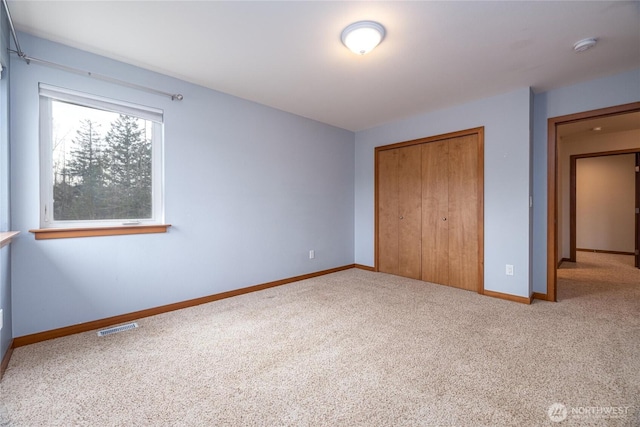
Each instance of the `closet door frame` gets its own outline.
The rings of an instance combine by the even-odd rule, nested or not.
[[[396,143],[375,147],[374,192],[374,225],[375,229],[374,242],[375,262],[374,271],[379,272],[379,256],[380,252],[379,241],[379,166],[379,153],[383,151],[414,145],[422,144],[466,136],[477,135],[478,143],[478,161],[477,168],[478,202],[477,206],[478,226],[478,287],[477,292],[484,295],[484,127],[470,129]]]

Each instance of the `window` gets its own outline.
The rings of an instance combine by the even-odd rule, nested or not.
[[[46,85],[40,83],[41,181],[41,228],[71,228],[161,224],[164,220],[162,189],[162,163],[163,111],[156,109],[107,99]]]

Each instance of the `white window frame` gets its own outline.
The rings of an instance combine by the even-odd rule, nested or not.
[[[164,136],[163,111],[159,109],[84,93],[40,83],[39,87],[40,127],[40,228],[89,228],[164,224],[164,175],[163,156]],[[54,220],[53,215],[53,205],[54,201],[52,129],[52,111],[51,106],[53,100],[70,103],[80,106],[124,114],[152,121],[152,213],[151,218],[127,218],[103,220]]]

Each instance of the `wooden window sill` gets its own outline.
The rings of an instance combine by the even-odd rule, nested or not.
[[[106,236],[155,233],[165,233],[171,224],[162,224],[160,225],[141,225],[125,226],[103,227],[73,228],[61,228],[39,229],[28,230],[34,234],[36,240],[87,237]]]
[[[8,231],[6,232],[0,232],[0,248],[1,248],[11,243],[13,238],[14,237],[20,233],[17,231]]]

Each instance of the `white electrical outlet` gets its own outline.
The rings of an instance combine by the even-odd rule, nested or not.
[[[0,309],[0,330],[2,329],[3,325],[3,311],[4,310]]]
[[[314,250],[310,250],[309,253],[309,259],[314,259],[315,257],[315,252]]]
[[[509,264],[507,264],[506,267],[506,275],[513,276],[514,274],[514,266]]]

